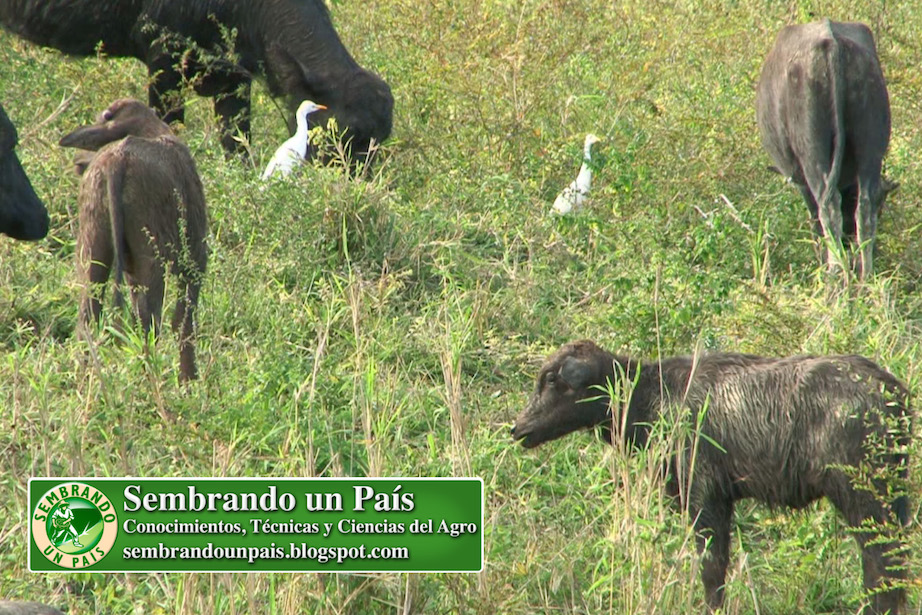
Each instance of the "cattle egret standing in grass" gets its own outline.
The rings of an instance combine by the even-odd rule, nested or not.
[[[557,196],[553,205],[554,212],[563,215],[582,205],[588,195],[590,189],[592,172],[591,149],[592,145],[602,140],[590,132],[585,139],[583,161],[576,179]]]
[[[275,175],[286,176],[305,159],[307,153],[309,136],[308,131],[307,116],[316,111],[327,108],[310,100],[305,100],[300,105],[296,113],[297,128],[295,134],[278,148],[261,176],[264,181]]]

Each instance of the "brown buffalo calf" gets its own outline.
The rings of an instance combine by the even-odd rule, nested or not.
[[[99,290],[114,268],[115,304],[121,306],[123,276],[130,286],[135,309],[146,333],[152,325],[157,333],[161,324],[166,267],[180,280],[180,294],[171,324],[180,334],[180,380],[186,381],[197,377],[193,342],[195,311],[207,261],[206,235],[207,227],[203,187],[189,150],[152,111],[138,100],[123,99],[115,102],[101,114],[97,123],[77,129],[61,139],[61,145],[99,152],[85,164],[79,194],[78,275],[85,288],[80,310],[81,323],[99,318],[101,308]]]

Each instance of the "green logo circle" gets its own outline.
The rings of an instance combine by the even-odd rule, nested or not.
[[[46,522],[46,531],[53,545],[59,550],[68,554],[79,555],[89,551],[99,543],[103,533],[104,527],[103,515],[93,503],[81,497],[70,497],[62,500],[51,510]]]
[[[61,568],[74,569],[88,568],[100,562],[113,547],[118,533],[118,520],[112,503],[104,492],[87,483],[77,482],[68,482],[59,484],[46,492],[32,510],[31,531],[34,544],[44,558]]]

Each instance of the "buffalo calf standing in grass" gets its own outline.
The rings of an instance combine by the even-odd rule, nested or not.
[[[830,268],[841,265],[839,255],[843,239],[856,238],[860,254],[860,272],[862,277],[870,276],[873,268],[873,246],[878,218],[887,194],[897,186],[881,178],[882,163],[890,138],[890,109],[887,90],[871,32],[865,25],[858,23],[837,23],[826,20],[811,24],[788,26],[781,31],[764,64],[757,89],[756,110],[762,141],[781,173],[798,186],[809,208],[818,234],[825,237]]]
[[[701,570],[707,602],[712,609],[721,606],[729,557],[730,527],[735,500],[752,497],[766,503],[800,508],[823,496],[828,497],[854,529],[870,523],[873,527],[854,533],[862,551],[864,581],[874,613],[898,613],[904,601],[902,557],[898,541],[875,533],[893,531],[892,521],[908,522],[908,499],[889,490],[906,476],[909,423],[906,388],[894,377],[864,357],[850,356],[768,358],[739,354],[715,354],[669,358],[646,362],[608,353],[589,340],[565,344],[541,369],[533,397],[513,427],[513,437],[529,448],[577,430],[601,425],[608,440],[623,429],[620,439],[636,447],[644,447],[658,419],[700,421],[701,438],[694,453],[691,447],[679,447],[668,462],[668,492],[686,503],[694,522],[700,551],[707,549]],[[862,488],[855,477],[859,467],[877,477],[870,489]],[[626,404],[611,400],[608,391],[628,388],[634,383]]]
[[[164,291],[164,271],[167,266],[180,280],[179,295],[171,326],[180,333],[180,379],[184,381],[197,377],[193,344],[195,311],[207,260],[205,238],[207,227],[203,187],[189,150],[148,107],[136,100],[124,99],[115,102],[101,114],[96,124],[80,128],[61,139],[61,145],[99,151],[86,166],[81,183],[79,197],[78,274],[85,287],[80,309],[81,324],[98,318],[101,310],[99,293],[114,266],[115,306],[122,304],[121,288],[124,276],[130,286],[134,305],[145,331],[153,324],[156,333],[160,326]]]

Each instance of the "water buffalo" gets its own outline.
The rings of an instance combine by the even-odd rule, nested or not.
[[[696,530],[699,551],[708,551],[701,565],[707,605],[714,610],[722,604],[735,500],[755,498],[770,505],[800,508],[825,495],[836,507],[853,529],[865,524],[908,523],[909,505],[906,495],[888,496],[890,484],[906,478],[909,425],[907,390],[895,377],[863,357],[847,356],[771,358],[727,353],[677,357],[647,362],[608,353],[589,340],[567,344],[549,358],[540,371],[534,395],[514,425],[512,436],[530,448],[577,430],[601,425],[608,441],[620,439],[635,447],[644,447],[657,420],[700,422],[701,438],[697,447],[679,445],[667,465],[669,494],[686,504]],[[864,584],[870,595],[872,613],[896,615],[904,602],[905,589],[889,584],[904,578],[903,556],[894,537],[876,535],[873,528],[854,533],[862,552]],[[875,481],[872,487],[854,482],[850,468],[870,470],[873,476],[889,475],[894,481]],[[625,415],[620,401],[614,407],[606,391],[633,384]]]
[[[83,169],[79,196],[78,275],[84,287],[79,319],[84,325],[100,316],[99,290],[114,269],[116,306],[121,305],[123,276],[130,286],[136,311],[146,332],[152,326],[159,330],[165,285],[164,269],[168,267],[180,279],[180,293],[171,324],[180,335],[180,381],[188,381],[197,377],[194,349],[194,316],[207,262],[206,232],[207,226],[203,188],[193,159],[187,148],[152,110],[139,101],[125,99],[113,102],[94,124],[79,128],[62,138],[61,145],[96,152]]]
[[[764,64],[758,84],[756,102],[757,119],[763,143],[780,171],[799,187],[813,218],[816,231],[825,238],[830,269],[842,266],[840,257],[843,233],[854,232],[860,250],[860,277],[870,276],[873,268],[873,247],[878,217],[888,192],[897,186],[881,179],[882,161],[888,146],[891,126],[888,95],[871,30],[861,23],[836,23],[827,19],[811,24],[788,26],[781,31]]]
[[[28,178],[22,168],[14,150],[17,143],[17,132],[0,104],[0,232],[16,239],[27,240],[36,240],[45,237],[48,231],[49,223],[48,215],[44,205],[35,193]]]
[[[64,615],[61,611],[55,608],[36,602],[11,601],[7,600],[0,600],[0,615]]]
[[[224,129],[222,144],[229,153],[239,147],[234,137],[238,129],[248,136],[250,125],[250,83],[253,75],[264,74],[272,94],[285,94],[292,111],[306,98],[322,104],[329,109],[312,116],[312,125],[324,125],[335,116],[348,151],[356,161],[365,160],[372,141],[379,143],[389,136],[392,126],[393,99],[388,85],[379,77],[359,66],[342,44],[323,0],[137,0],[131,3],[94,0],[3,0],[0,4],[0,25],[29,40],[74,55],[94,55],[100,41],[108,55],[136,57],[147,65],[150,77],[149,102],[167,122],[183,119],[183,104],[177,93],[183,77],[189,78],[200,95],[213,97],[217,115],[221,117]]]

